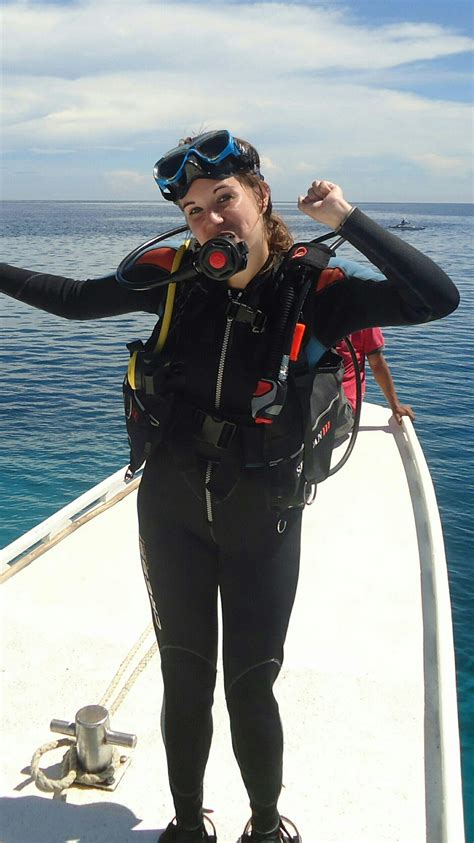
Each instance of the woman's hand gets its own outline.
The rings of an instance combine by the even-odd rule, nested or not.
[[[300,196],[298,199],[298,206],[299,210],[315,220],[336,230],[351,211],[352,207],[344,198],[342,190],[339,186],[329,181],[323,180],[314,180],[308,190],[306,196]]]

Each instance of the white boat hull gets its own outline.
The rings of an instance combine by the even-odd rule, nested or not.
[[[298,824],[304,843],[462,842],[464,838],[452,629],[442,534],[430,477],[411,424],[398,428],[386,409],[364,404],[359,441],[345,468],[320,486],[314,505],[305,511],[300,583],[285,650],[285,663],[276,687],[285,733],[284,788],[279,809]],[[133,681],[112,721],[112,728],[139,735],[131,764],[115,792],[72,787],[63,803],[39,792],[28,776],[29,761],[37,746],[53,738],[48,729],[51,718],[71,719],[83,705],[99,702],[117,670],[149,625],[149,604],[138,557],[135,489],[112,506],[100,501],[101,514],[93,518],[81,498],[83,526],[75,527],[74,504],[48,523],[49,536],[45,552],[28,551],[28,537],[4,550],[2,598],[3,619],[2,792],[3,838],[7,842],[86,841],[90,843],[152,843],[173,815],[160,730],[161,678],[156,654]],[[220,843],[232,843],[241,832],[248,815],[248,802],[232,752],[221,680],[216,691],[214,740],[206,778],[205,805],[213,810]],[[131,659],[111,702],[153,642],[151,633]],[[59,751],[44,759],[43,769],[58,777]],[[103,489],[114,487],[114,496],[124,493],[114,477]],[[42,525],[31,536],[38,543]]]

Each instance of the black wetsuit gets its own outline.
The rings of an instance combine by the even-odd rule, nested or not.
[[[147,461],[139,491],[138,504],[142,557],[161,654],[164,685],[163,731],[168,761],[170,783],[180,823],[193,828],[201,819],[202,783],[212,735],[211,713],[217,653],[217,599],[219,590],[222,602],[224,679],[234,750],[251,801],[254,829],[265,831],[275,825],[282,778],[282,729],[272,686],[282,664],[284,642],[297,585],[300,548],[301,510],[277,512],[268,507],[268,475],[263,468],[243,468],[228,494],[212,494],[213,463],[195,451],[193,435],[179,424],[170,439],[161,444]],[[322,353],[344,335],[366,327],[422,323],[447,315],[458,306],[458,290],[440,268],[402,240],[384,231],[356,208],[343,227],[342,234],[382,271],[386,281],[369,281],[351,277],[340,280],[312,297],[313,333]],[[249,420],[249,402],[267,353],[265,334],[254,334],[245,323],[229,323],[226,313],[229,297],[240,294],[214,282],[184,293],[170,342],[175,362],[172,389],[193,406],[228,417]],[[27,303],[68,318],[87,319],[138,311],[160,312],[164,288],[139,293],[122,288],[112,276],[83,282],[3,265],[0,269],[0,290]],[[275,317],[273,296],[275,271],[270,265],[252,280],[240,296],[240,301],[263,310],[271,321]],[[282,427],[298,424],[289,406]]]

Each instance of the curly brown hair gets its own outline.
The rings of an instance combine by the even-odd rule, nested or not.
[[[271,194],[268,192],[268,203],[265,211],[263,217],[270,255],[275,255],[285,252],[293,245],[294,239],[282,218],[278,214],[274,213],[272,205]],[[267,195],[263,188],[262,181],[259,176],[248,173],[236,173],[235,176],[240,183],[250,188],[254,193],[257,199],[259,205],[262,205]]]

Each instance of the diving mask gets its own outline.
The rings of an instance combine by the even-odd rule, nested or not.
[[[185,196],[192,181],[198,178],[222,179],[233,175],[238,172],[254,173],[262,178],[259,168],[260,163],[258,154],[254,148],[233,137],[228,130],[218,130],[199,135],[190,142],[174,148],[167,153],[154,165],[154,177],[164,198],[175,202]]]

